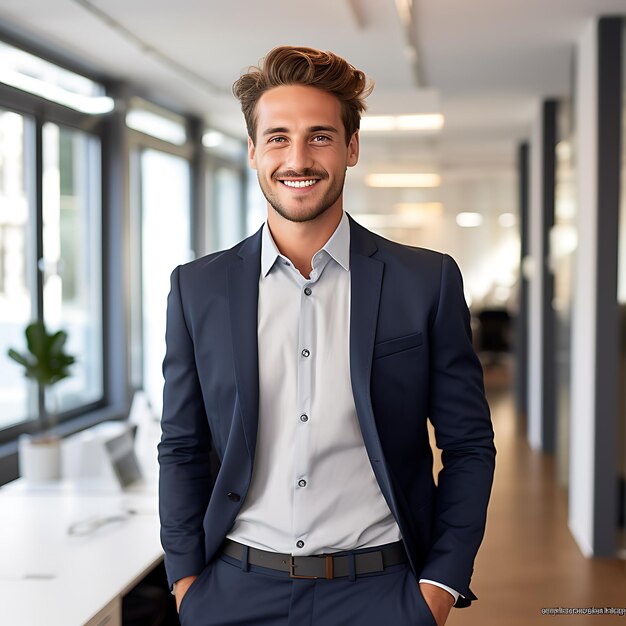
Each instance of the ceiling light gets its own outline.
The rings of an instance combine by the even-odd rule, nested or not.
[[[476,227],[481,225],[483,221],[483,217],[480,213],[472,212],[462,212],[457,214],[456,218],[456,222],[458,226],[467,228]]]
[[[516,225],[517,221],[516,215],[512,213],[503,213],[499,215],[498,220],[499,225],[503,227],[503,228],[507,228],[512,227]]]
[[[182,120],[178,121],[149,110],[141,108],[132,108],[126,115],[126,125],[130,128],[175,145],[184,145],[187,140],[187,134],[185,125]]]
[[[550,231],[550,244],[551,256],[556,260],[562,259],[575,251],[578,245],[578,232],[574,226],[566,224],[555,224]]]
[[[364,116],[360,122],[360,130],[365,131],[390,131],[395,130],[396,126],[395,119],[393,116]]]
[[[398,116],[396,121],[398,130],[440,130],[444,124],[444,118],[442,114],[419,114],[417,115],[404,115]]]
[[[572,158],[572,147],[570,142],[566,140],[561,140],[556,146],[556,153],[559,158],[563,160],[568,160]]]
[[[92,115],[104,114],[113,110],[115,105],[114,100],[106,96],[86,96],[67,91],[53,84],[47,83],[41,80],[2,68],[0,68],[0,82],[10,86],[73,109],[80,112]]]
[[[441,183],[441,178],[438,174],[430,173],[376,173],[365,176],[365,184],[370,187],[401,188],[439,187]]]
[[[213,130],[209,130],[203,135],[202,142],[204,146],[208,148],[212,148],[216,147],[220,145],[224,142],[224,136],[221,132]]]
[[[408,213],[426,215],[437,215],[442,214],[444,208],[442,202],[404,202],[400,203],[395,203],[393,206],[395,213]]]
[[[420,214],[352,214],[355,220],[363,226],[370,229],[379,229],[392,228],[397,229],[418,228],[422,226],[424,221],[424,216]]]
[[[405,26],[409,26],[412,21],[412,15],[411,17],[412,9],[412,0],[396,0],[396,8],[401,20]]]
[[[96,115],[108,113],[114,109],[115,103],[113,99],[105,95],[104,86],[83,76],[70,71],[10,45],[0,42],[0,82],[15,88],[86,114]]]
[[[420,114],[389,116],[385,115],[377,116],[364,116],[361,120],[360,129],[367,132],[372,131],[421,131],[442,130],[444,123],[444,115],[437,113],[431,113],[429,114]]]

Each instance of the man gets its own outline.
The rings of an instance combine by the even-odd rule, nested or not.
[[[494,467],[493,433],[483,388],[481,367],[473,350],[460,273],[449,256],[391,242],[359,226],[343,211],[342,198],[346,169],[357,164],[359,152],[359,120],[369,88],[364,74],[336,55],[307,48],[278,47],[234,84],[247,123],[249,160],[268,203],[268,220],[258,232],[232,248],[175,269],[168,304],[163,433],[159,447],[162,538],[169,583],[173,585],[182,624],[190,626],[265,624],[269,626],[419,624],[443,626],[454,603],[466,607],[475,597],[469,588],[475,555],[482,539]],[[435,487],[426,419],[433,423],[444,466]]]

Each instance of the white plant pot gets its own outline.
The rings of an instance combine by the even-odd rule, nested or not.
[[[46,439],[36,438],[26,435],[19,436],[18,451],[19,469],[20,475],[29,483],[33,484],[58,480],[61,476],[61,443],[59,438],[50,438]]]

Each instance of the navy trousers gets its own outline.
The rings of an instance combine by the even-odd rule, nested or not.
[[[287,573],[247,564],[221,554],[209,563],[190,587],[181,602],[179,615],[182,626],[433,626],[437,625],[421,593],[417,580],[408,566],[404,564],[388,567],[382,572],[325,580],[291,579]],[[354,554],[368,550],[358,550],[341,554]]]

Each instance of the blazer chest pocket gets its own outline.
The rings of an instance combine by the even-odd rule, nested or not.
[[[422,332],[418,332],[381,342],[375,344],[373,358],[376,359],[394,354],[418,347],[422,345]]]

